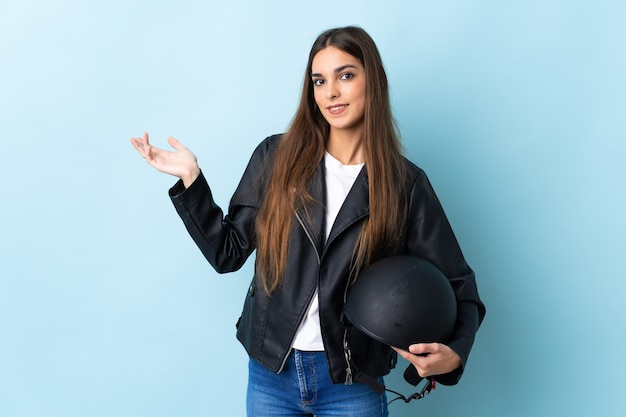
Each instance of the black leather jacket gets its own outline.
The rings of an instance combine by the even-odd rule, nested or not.
[[[348,288],[348,270],[352,252],[362,221],[369,215],[367,168],[360,172],[335,221],[328,239],[324,239],[325,215],[323,205],[325,198],[324,167],[321,163],[310,182],[310,192],[322,204],[315,207],[308,219],[303,213],[296,213],[289,239],[289,254],[283,284],[269,296],[253,277],[237,327],[237,336],[251,357],[273,371],[280,372],[291,348],[293,340],[316,289],[319,288],[319,310],[321,331],[332,379],[336,383],[345,382],[347,365],[342,342],[344,334],[340,319]],[[180,181],[170,191],[170,196],[188,231],[206,258],[218,273],[238,270],[255,249],[255,218],[264,196],[269,162],[280,138],[278,135],[267,138],[257,147],[231,200],[227,216],[214,202],[210,188],[202,174],[186,191]],[[473,272],[465,261],[444,213],[423,171],[408,161],[413,177],[406,182],[409,199],[409,221],[399,252],[424,258],[438,266],[449,278],[455,290],[458,302],[458,317],[455,335],[448,345],[459,354],[464,365],[484,313],[484,307],[478,296]],[[371,376],[386,375],[397,361],[393,350],[354,330],[351,339],[353,361],[360,370]],[[445,384],[455,384],[462,373],[462,367],[453,373],[435,378]]]

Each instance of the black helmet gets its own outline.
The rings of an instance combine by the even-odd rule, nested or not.
[[[344,315],[353,326],[369,336],[387,345],[407,350],[410,344],[436,342],[446,343],[450,338],[454,330],[456,318],[456,298],[453,289],[445,275],[436,267],[426,260],[412,256],[392,256],[373,263],[360,274],[350,290],[344,310]]]

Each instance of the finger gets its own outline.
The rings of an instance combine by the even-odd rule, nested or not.
[[[153,149],[151,145],[150,144],[146,142],[143,149],[144,151],[144,156],[145,158],[148,162],[152,162],[154,159]]]
[[[178,151],[185,149],[185,148],[178,140],[171,136],[170,135],[167,140],[170,145],[171,146]]]
[[[426,359],[422,357],[414,355],[407,351],[399,348],[392,347],[400,356],[406,360],[411,363],[421,377],[427,377],[427,370],[422,366],[427,362],[424,362]]]
[[[409,351],[414,354],[419,355],[426,355],[433,352],[434,349],[433,344],[429,343],[418,343],[420,344],[416,344],[409,346]]]
[[[133,146],[138,152],[141,156],[145,158],[144,146],[140,138],[131,138],[130,141]]]
[[[149,145],[149,137],[147,132],[144,132],[140,141],[144,146]]]
[[[151,144],[149,142],[147,133],[144,133],[143,137],[139,139],[140,138],[135,138],[137,143],[138,149],[144,158],[148,161],[152,160],[153,158],[153,148]]]
[[[392,347],[399,355],[405,359],[410,361],[412,355],[408,352],[405,350],[398,348]]]

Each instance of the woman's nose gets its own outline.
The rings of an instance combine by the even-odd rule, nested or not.
[[[327,84],[326,98],[330,99],[334,99],[338,97],[339,95],[339,90],[337,87],[336,83],[332,82]]]

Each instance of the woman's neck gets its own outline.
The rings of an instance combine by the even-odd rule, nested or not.
[[[331,130],[326,145],[326,150],[336,159],[345,165],[350,165],[365,163],[365,156],[362,139],[362,131],[356,132],[339,132]]]

